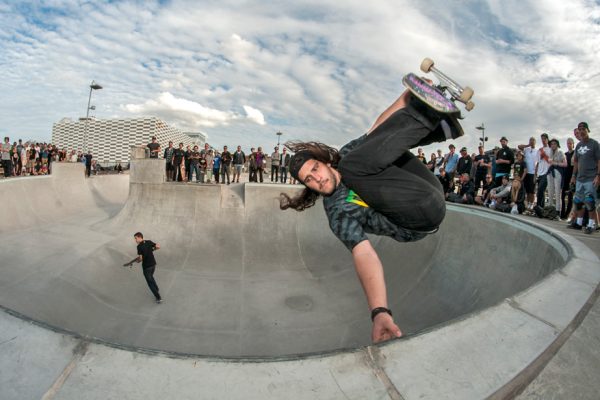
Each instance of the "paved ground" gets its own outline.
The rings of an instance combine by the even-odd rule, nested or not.
[[[532,399],[547,400],[557,399],[564,400],[596,400],[600,398],[600,350],[600,300],[596,300],[588,315],[563,346],[534,381],[524,391],[517,399],[522,400]],[[590,235],[567,229],[564,222],[545,221],[539,220],[545,225],[558,229],[566,234],[572,235],[584,243],[600,257],[600,232]]]
[[[134,179],[130,189],[126,176],[83,180],[79,169],[57,168],[55,176],[1,183],[6,207],[0,211],[3,262],[0,268],[0,304],[48,324],[121,345],[206,355],[267,357],[328,351],[368,344],[369,321],[365,316],[366,307],[347,252],[330,233],[321,210],[316,208],[301,214],[277,210],[278,192],[296,190],[289,186],[154,184],[152,174]],[[35,365],[66,365],[61,373],[40,370],[30,393],[60,393],[59,398],[81,398],[82,391],[90,398],[138,398],[158,393],[177,393],[180,398],[194,398],[200,389],[197,367],[217,377],[236,377],[235,398],[243,398],[245,381],[250,398],[281,398],[292,384],[297,398],[480,398],[491,393],[546,348],[571,320],[563,309],[577,309],[590,294],[581,268],[552,275],[551,284],[566,295],[557,316],[540,305],[535,290],[513,296],[563,265],[565,254],[558,239],[547,238],[526,224],[483,210],[453,207],[439,233],[421,242],[399,246],[387,238],[373,238],[385,265],[392,307],[401,316],[405,332],[416,333],[438,327],[433,333],[416,335],[396,344],[286,363],[222,363],[184,358],[177,360],[123,351],[29,327],[21,321],[3,314],[0,335],[7,356],[0,359],[5,368],[20,367],[0,378],[1,384],[13,390],[7,398],[41,398],[35,394],[20,397],[18,379]],[[522,398],[592,398],[598,391],[598,304],[524,393]],[[164,248],[157,254],[160,267],[157,277],[167,302],[159,306],[153,303],[138,271],[120,268],[134,248],[131,233],[139,230],[160,241]],[[127,389],[131,370],[145,372],[148,390],[136,392]],[[576,235],[598,254],[598,236]],[[444,325],[444,321],[479,311],[476,317]],[[226,398],[224,389],[213,390],[208,398]],[[553,228],[563,229],[558,223],[533,219]],[[114,381],[113,368],[129,379]],[[170,383],[181,372],[180,386]],[[30,194],[42,191],[49,194],[46,198]],[[172,392],[159,391],[166,383]]]

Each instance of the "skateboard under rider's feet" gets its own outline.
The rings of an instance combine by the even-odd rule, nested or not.
[[[432,109],[436,111],[447,115],[447,122],[457,132],[451,136],[453,137],[463,136],[463,131],[457,119],[462,119],[460,108],[456,106],[456,101],[463,103],[467,111],[471,111],[474,107],[474,103],[470,100],[475,92],[469,87],[463,87],[436,68],[435,68],[433,60],[426,58],[421,62],[421,70],[426,73],[432,72],[441,83],[435,84],[431,84],[411,72],[403,77],[403,83],[412,94],[416,98]]]

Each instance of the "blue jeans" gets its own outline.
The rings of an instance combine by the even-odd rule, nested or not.
[[[200,180],[200,169],[198,164],[190,163],[190,169],[188,173],[188,181],[191,182],[192,180],[193,174],[195,171],[196,177],[196,181],[199,182]]]
[[[281,167],[280,165],[279,169],[280,173],[280,180],[282,183],[286,183],[287,181],[288,171],[288,167]]]

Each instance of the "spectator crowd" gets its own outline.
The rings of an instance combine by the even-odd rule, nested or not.
[[[590,130],[587,122],[581,122],[570,137],[566,141],[566,150],[563,151],[559,140],[544,133],[540,136],[541,145],[537,146],[536,137],[530,137],[528,144],[518,144],[515,149],[508,146],[508,140],[505,136],[500,139],[500,147],[496,147],[493,151],[485,152],[483,146],[479,146],[478,153],[469,155],[466,147],[461,148],[460,155],[456,153],[455,145],[450,144],[448,153],[443,155],[441,149],[434,153],[427,159],[420,148],[417,156],[439,179],[448,202],[482,205],[498,211],[516,214],[525,214],[567,221],[569,228],[582,230],[586,233],[591,233],[597,230],[600,177],[600,147],[597,141],[589,137]]]
[[[228,146],[223,146],[222,150],[212,148],[207,142],[200,150],[198,145],[186,145],[179,143],[176,148],[171,140],[163,150],[155,137],[152,137],[152,141],[147,144],[149,158],[165,158],[165,172],[167,181],[225,184],[238,183],[242,174],[247,174],[247,182],[263,182],[267,179],[274,183],[284,183],[296,184],[295,180],[288,174],[291,155],[286,147],[280,151],[279,146],[275,146],[273,151],[270,155],[265,153],[261,147],[252,147],[248,153],[244,152],[240,145],[234,150],[230,150]]]
[[[4,137],[3,141],[0,145],[0,155],[2,174],[5,178],[16,177],[42,175],[47,175],[51,173],[52,169],[52,163],[57,162],[64,162],[81,163],[85,165],[87,177],[94,174],[101,168],[94,159],[91,151],[84,152],[80,151],[61,149],[55,145],[46,143],[28,142],[24,143],[22,139],[11,143],[9,137]],[[113,169],[120,174],[124,169],[119,162]]]

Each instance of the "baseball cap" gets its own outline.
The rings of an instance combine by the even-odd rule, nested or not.
[[[462,152],[465,151],[466,153],[467,149],[466,147],[462,147],[460,151]]]
[[[508,141],[508,139],[504,136],[502,136],[500,140],[501,141]]]
[[[546,137],[544,138],[548,139],[548,134],[547,133],[543,133],[542,132],[541,137]]]
[[[589,131],[590,131],[589,126],[587,122],[581,122],[578,124],[578,128],[583,127],[587,129]]]

